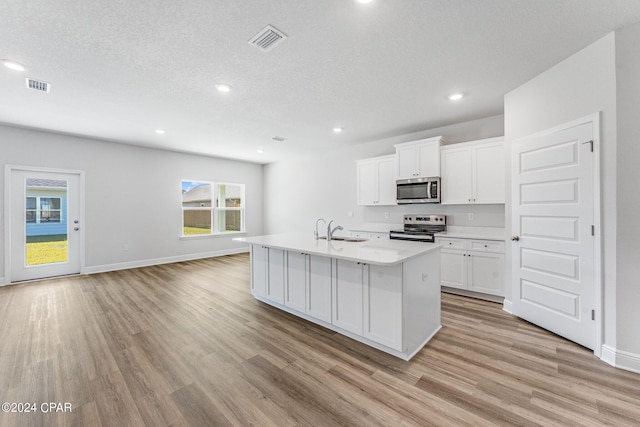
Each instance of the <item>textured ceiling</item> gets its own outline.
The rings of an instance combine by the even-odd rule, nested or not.
[[[266,163],[298,155],[446,125],[503,113],[504,94],[617,28],[640,21],[640,0],[376,0],[365,6],[350,0],[188,0],[1,0],[0,5],[0,58],[9,58],[24,64],[27,71],[20,73],[0,66],[0,122],[126,143]],[[269,23],[289,36],[284,42],[266,54],[247,43],[249,39]],[[52,83],[51,93],[44,94],[25,89],[25,76]],[[227,95],[216,91],[214,85],[223,81],[234,88]],[[467,96],[454,104],[446,98],[451,92],[463,92]],[[331,131],[337,125],[346,128],[339,136]],[[275,135],[287,138],[283,143],[271,140]],[[163,136],[153,132],[159,128],[166,130]]]

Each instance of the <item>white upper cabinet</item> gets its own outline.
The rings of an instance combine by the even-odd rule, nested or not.
[[[499,137],[466,143],[449,145],[441,147],[441,166],[442,170],[441,183],[442,192],[441,199],[441,204],[500,204],[505,203],[505,154],[503,137]]]
[[[390,155],[360,160],[357,163],[357,201],[358,205],[372,206],[389,205],[396,205],[395,166],[395,155]]]
[[[431,138],[400,144],[394,145],[396,151],[397,179],[407,179],[421,177],[440,177],[440,148],[443,138],[439,136]]]

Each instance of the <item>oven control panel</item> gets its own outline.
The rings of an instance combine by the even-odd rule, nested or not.
[[[434,215],[412,214],[404,214],[404,224],[423,225],[446,225],[446,215]]]

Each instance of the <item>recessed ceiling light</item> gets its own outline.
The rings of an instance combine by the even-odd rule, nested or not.
[[[262,149],[257,149],[257,151],[256,149],[257,153],[262,154],[264,153],[264,150]]]
[[[356,0],[357,3],[363,4],[367,4],[372,2],[372,0]]]
[[[155,132],[158,134],[165,134],[165,130],[160,129],[156,129]]]
[[[4,66],[10,69],[17,71],[24,71],[25,69],[24,65],[14,61],[6,59],[3,59],[2,62]]]
[[[344,128],[340,127],[334,127],[333,130],[334,133],[339,133],[343,132]]]
[[[456,101],[462,99],[464,95],[461,93],[453,93],[455,94],[451,94],[448,98],[452,101]]]
[[[215,86],[218,91],[226,93],[231,91],[231,87],[230,85],[221,83],[222,84],[216,84]]]

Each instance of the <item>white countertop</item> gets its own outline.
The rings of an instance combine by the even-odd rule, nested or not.
[[[440,245],[432,243],[416,242],[397,240],[369,240],[362,242],[333,241],[328,242],[324,239],[316,240],[312,235],[288,233],[284,234],[234,238],[234,241],[260,245],[268,247],[305,253],[377,265],[391,265],[403,262],[415,256],[431,251],[440,249]]]

